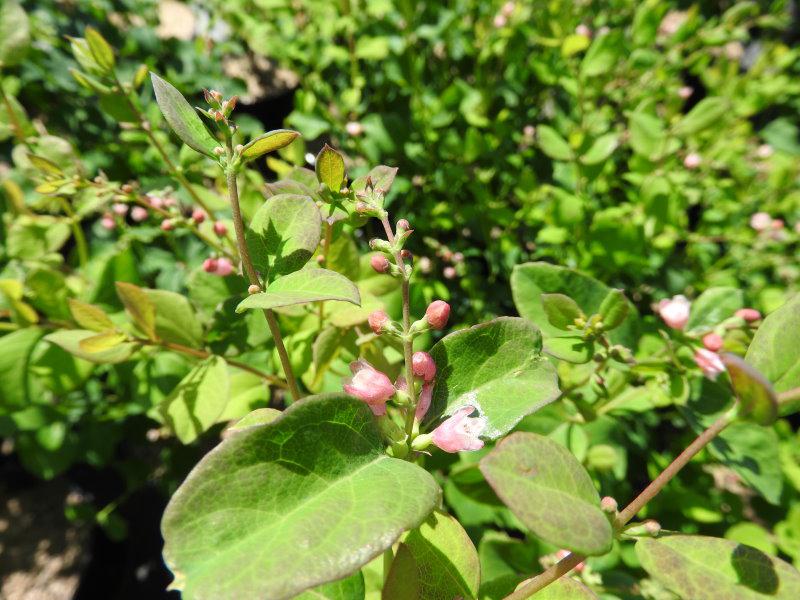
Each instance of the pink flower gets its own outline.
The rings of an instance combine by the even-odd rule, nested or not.
[[[363,125],[356,121],[350,121],[344,126],[348,134],[353,137],[357,137],[363,134],[364,130]]]
[[[429,353],[422,351],[418,351],[413,354],[412,359],[412,370],[415,376],[420,377],[427,383],[432,381],[436,374],[436,366],[432,357]]]
[[[684,166],[689,169],[695,169],[701,165],[702,161],[702,157],[698,153],[692,152],[687,155],[684,159]]]
[[[734,315],[743,319],[748,322],[759,321],[762,317],[761,313],[757,310],[752,308],[744,308],[736,311]]]
[[[374,254],[370,259],[370,264],[373,269],[378,273],[387,273],[390,268],[390,264],[388,259],[384,256],[380,254]]]
[[[395,387],[387,376],[370,365],[367,361],[361,359],[350,364],[350,368],[353,376],[343,381],[343,388],[345,392],[363,401],[369,405],[374,414],[379,416],[385,414],[387,400],[395,394]]]
[[[111,206],[114,213],[120,216],[126,216],[128,209],[128,205],[124,203],[115,203]]]
[[[463,406],[434,430],[431,435],[432,442],[438,447],[446,452],[455,453],[460,451],[481,449],[485,443],[477,437],[485,430],[487,423],[485,417],[468,417],[476,409],[471,406]]]
[[[234,270],[232,262],[228,258],[222,257],[217,260],[217,264],[215,274],[224,277],[230,275]]]
[[[718,334],[713,332],[707,334],[702,338],[702,342],[705,348],[713,352],[719,351],[722,347],[724,342],[722,337]]]
[[[446,325],[448,321],[450,312],[450,306],[447,302],[440,300],[436,300],[427,307],[425,314],[425,318],[430,327],[437,330],[443,329]]]
[[[494,17],[493,24],[495,28],[502,28],[506,26],[507,22],[507,17],[500,13]]]
[[[757,149],[756,154],[758,158],[766,159],[773,155],[773,148],[768,144],[761,144]]]
[[[447,279],[454,279],[457,275],[456,269],[452,266],[448,266],[443,269],[443,276]]]
[[[590,38],[592,34],[591,29],[587,25],[583,24],[579,24],[575,29],[575,33],[582,36]]]
[[[192,211],[192,219],[196,224],[200,224],[205,221],[206,213],[201,209],[197,208]]]
[[[770,225],[773,230],[781,230],[785,227],[785,222],[781,219],[773,219]]]
[[[750,219],[750,224],[751,228],[757,231],[763,231],[769,229],[772,225],[773,219],[768,213],[764,212],[757,212],[752,215]]]
[[[215,273],[217,269],[217,259],[213,258],[208,258],[204,260],[203,265],[204,272],[211,273]]]
[[[382,333],[385,326],[390,323],[390,319],[386,312],[382,310],[375,310],[368,316],[368,323],[375,334],[379,335]]]
[[[213,225],[213,230],[217,236],[222,237],[226,235],[228,230],[226,225],[220,221],[216,221]]]
[[[425,383],[423,386],[419,396],[415,414],[416,421],[421,421],[429,410],[432,398],[433,384],[431,383]]]
[[[678,94],[681,99],[687,99],[692,95],[694,91],[692,87],[690,86],[683,86],[678,90]]]
[[[109,231],[113,231],[116,227],[116,223],[112,215],[106,213],[101,219],[100,223],[103,228]]]
[[[170,231],[174,229],[174,225],[171,219],[166,219],[161,223],[160,228],[164,231]]]
[[[687,298],[682,295],[678,295],[670,299],[664,299],[659,302],[657,309],[660,316],[669,327],[681,330],[685,327],[689,319],[691,304]]]
[[[131,217],[135,222],[139,222],[143,221],[148,218],[148,210],[141,206],[136,206],[131,209]]]
[[[147,196],[150,206],[156,209],[160,209],[164,207],[164,200],[157,196],[149,195]]]
[[[717,376],[726,370],[724,365],[720,357],[717,353],[704,348],[702,348],[695,351],[694,359],[697,365],[703,372],[706,377],[712,380],[716,380]]]

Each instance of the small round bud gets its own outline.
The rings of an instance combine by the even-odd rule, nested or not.
[[[214,233],[219,237],[222,237],[226,235],[228,231],[227,227],[224,223],[220,221],[216,221],[213,226]]]
[[[141,206],[136,206],[131,209],[131,217],[133,221],[138,222],[144,221],[148,217],[148,213],[147,209]]]
[[[390,268],[390,263],[388,259],[384,256],[379,254],[374,254],[370,259],[370,264],[373,269],[378,273],[387,273]]]
[[[164,231],[170,231],[174,229],[174,224],[172,220],[170,219],[166,219],[161,223],[160,228]]]
[[[206,212],[199,208],[193,210],[191,217],[196,224],[200,224],[204,222],[206,218]]]
[[[682,86],[678,91],[678,95],[680,98],[685,100],[692,96],[694,89],[690,86]]]
[[[350,121],[345,125],[345,129],[348,134],[352,137],[357,137],[363,134],[364,130],[363,125],[356,121]]]
[[[684,166],[688,169],[696,169],[701,165],[702,161],[702,157],[698,153],[692,152],[687,155],[684,159]]]
[[[100,223],[103,228],[109,231],[116,229],[116,222],[111,214],[105,214],[101,219]]]
[[[217,269],[217,259],[213,258],[206,258],[203,263],[203,270],[208,273],[215,273]]]
[[[575,33],[582,36],[587,37],[591,37],[592,33],[591,29],[587,25],[583,24],[579,24],[575,29]]]
[[[412,370],[415,376],[420,377],[427,383],[432,381],[436,374],[436,366],[432,357],[429,353],[422,351],[418,351],[413,354],[412,359]]]
[[[785,227],[785,223],[783,219],[773,219],[771,223],[771,229],[776,230],[781,230]]]
[[[397,221],[396,226],[398,230],[409,230],[410,228],[410,224],[408,220],[406,219],[401,219]]]
[[[324,265],[326,258],[324,255],[321,254],[316,257],[316,262],[321,265]]]
[[[752,322],[757,321],[761,319],[761,314],[758,310],[750,308],[744,308],[736,311],[735,316],[739,317],[748,322]]]
[[[380,335],[390,322],[390,319],[386,312],[382,310],[375,310],[368,316],[368,323],[375,334]]]
[[[154,196],[148,195],[148,204],[155,209],[162,209],[164,206],[164,200],[158,196]]]
[[[653,536],[657,536],[660,532],[661,528],[660,524],[655,520],[649,519],[642,524],[645,530],[649,535]]]
[[[164,206],[170,208],[168,207],[173,207],[177,205],[176,199],[169,197],[165,199],[164,200]]]
[[[600,507],[604,512],[609,513],[615,513],[618,509],[618,503],[613,497],[607,496],[601,499]]]
[[[425,318],[431,328],[438,330],[443,329],[446,325],[449,318],[450,310],[450,306],[447,302],[440,300],[436,300],[427,307],[425,314]]]
[[[464,257],[463,253],[459,252],[455,252],[452,257],[452,262],[456,264],[460,263],[464,261]]]
[[[457,274],[456,270],[453,266],[448,266],[443,269],[443,275],[445,279],[452,279],[456,278]]]
[[[234,149],[236,154],[240,154],[243,152],[244,148],[245,147],[241,144],[238,144]]]
[[[413,257],[411,252],[407,249],[402,249],[400,255],[401,253],[401,257],[405,260],[411,260]]]
[[[115,214],[121,216],[125,216],[128,211],[128,205],[123,203],[115,203],[112,205],[112,209]]]
[[[702,338],[702,342],[705,348],[713,352],[719,351],[723,346],[724,341],[722,337],[718,334],[713,332],[707,334]]]
[[[248,294],[252,295],[261,292],[261,290],[260,286],[255,284],[251,284],[248,288]]]
[[[134,190],[133,186],[130,184],[123,184],[120,189],[125,194],[129,194],[133,192]]]
[[[222,156],[225,152],[224,148],[220,146],[217,146],[213,151],[216,156]]]
[[[220,276],[224,277],[230,275],[233,271],[233,264],[228,258],[222,257],[217,260],[217,265],[215,273]]]

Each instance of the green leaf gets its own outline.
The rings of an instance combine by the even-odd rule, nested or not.
[[[778,403],[776,394],[771,385],[762,374],[736,355],[728,353],[722,353],[721,358],[729,374],[734,392],[740,403],[740,415],[761,425],[770,425],[778,418]]]
[[[152,340],[156,339],[156,332],[155,327],[156,319],[155,306],[143,289],[135,285],[124,282],[116,282],[115,285],[119,297],[133,321],[146,336]]]
[[[269,280],[298,270],[310,259],[319,244],[321,228],[321,215],[315,203],[310,197],[291,194],[279,194],[268,199],[258,210],[251,221],[246,237],[252,260],[258,270],[265,274]]]
[[[155,333],[157,338],[167,342],[171,342],[195,348],[201,347],[203,342],[203,330],[202,325],[198,319],[194,308],[187,298],[180,294],[164,290],[152,289],[144,289],[145,294],[155,310]]]
[[[561,330],[569,330],[570,326],[574,326],[575,320],[584,316],[580,308],[572,298],[563,294],[542,294],[541,297],[542,306],[549,322],[555,327]]]
[[[657,539],[643,538],[636,542],[636,553],[644,569],[653,577],[682,598],[701,598],[709,600],[745,600],[789,598],[800,598],[800,573],[783,561],[765,554],[755,548],[729,540],[703,536],[673,535]]]
[[[407,550],[407,556],[399,555],[398,566],[392,565],[383,598],[387,600],[405,596],[428,600],[450,600],[454,598],[477,598],[480,581],[480,565],[476,549],[466,532],[456,519],[444,513],[435,511],[421,525],[404,536],[401,546]]]
[[[185,376],[172,392],[157,408],[160,416],[182,443],[189,444],[215,423],[227,404],[229,396],[228,368],[225,360],[217,356],[212,356],[195,367]]]
[[[289,145],[300,135],[297,131],[281,129],[268,132],[254,139],[244,146],[242,155],[246,160],[251,160]]]
[[[735,312],[743,306],[743,293],[740,289],[731,287],[712,287],[703,292],[699,297],[692,302],[690,317],[686,327],[687,333],[703,333],[712,329],[724,320],[734,315]]]
[[[563,446],[545,436],[524,432],[517,432],[510,435],[497,445],[480,463],[481,472],[502,501],[510,508],[517,518],[538,537],[554,545],[591,556],[604,554],[610,550],[613,540],[612,528],[604,512],[599,508],[600,498],[589,475],[575,457]]]
[[[591,146],[580,158],[581,163],[588,165],[594,165],[599,164],[607,160],[618,146],[618,135],[615,133],[608,133],[596,139]]]
[[[338,192],[343,184],[345,177],[345,167],[344,160],[341,154],[326,144],[316,157],[315,168],[318,181],[325,184],[330,190]]]
[[[666,134],[663,122],[656,116],[651,115],[644,112],[636,111],[629,114],[629,142],[634,152],[643,156],[649,159],[653,159],[661,155],[665,151]]]
[[[626,318],[630,309],[630,305],[623,291],[618,289],[615,289],[610,291],[601,304],[598,311],[606,331],[614,329],[620,326]]]
[[[350,186],[353,191],[362,191],[366,189],[367,179],[371,180],[374,189],[381,190],[385,195],[389,191],[394,181],[398,168],[380,165],[371,169],[369,173],[354,180]]]
[[[29,404],[30,373],[29,364],[33,351],[43,334],[41,329],[29,326],[7,334],[0,337],[0,372],[4,375],[0,376],[0,407],[23,407]]]
[[[599,313],[601,304],[612,289],[593,278],[571,269],[542,262],[519,264],[512,270],[511,281],[512,293],[516,307],[521,316],[531,321],[540,328],[545,339],[544,343],[545,351],[549,352],[551,339],[564,336],[562,332],[548,322],[540,296],[545,293],[560,293],[568,295],[575,300],[584,313],[590,315]],[[629,316],[622,325],[608,335],[614,344],[622,344],[632,349],[638,341],[638,321],[635,308],[629,304]]]
[[[306,591],[301,594],[296,596],[294,600],[363,600],[365,597],[365,584],[364,577],[361,571],[359,571],[344,579],[330,583],[325,584]]]
[[[562,56],[569,57],[581,52],[590,46],[590,40],[587,36],[579,34],[572,34],[564,38],[561,47]]]
[[[556,160],[569,161],[573,159],[573,152],[566,140],[554,129],[546,125],[539,125],[537,128],[537,135],[539,144],[543,152],[548,156]]]
[[[19,63],[24,56],[30,44],[30,26],[28,17],[26,12],[16,0],[1,0],[0,5],[0,67],[8,67]]]
[[[348,576],[390,547],[405,530],[418,526],[430,513],[440,494],[433,476],[414,464],[387,456],[375,418],[365,403],[342,394],[309,397],[293,404],[274,422],[230,436],[204,457],[173,496],[165,512],[162,524],[165,561],[176,576],[174,584],[187,600],[200,597],[224,597],[288,599],[312,587]]]
[[[280,278],[271,284],[265,292],[250,295],[237,306],[236,312],[240,313],[248,309],[271,309],[279,307],[321,301],[344,301],[360,306],[360,295],[357,286],[341,274],[326,269],[316,268],[310,268],[295,272]]]
[[[430,352],[437,366],[438,372],[427,423],[431,423],[442,415],[451,415],[463,406],[474,406],[487,421],[487,426],[482,435],[485,439],[494,439],[508,432],[525,416],[554,401],[559,395],[557,376],[551,363],[541,355],[541,334],[533,324],[520,318],[502,317],[492,321],[449,334],[437,343]]]
[[[223,436],[227,436],[233,433],[237,433],[241,431],[246,430],[251,427],[259,426],[268,424],[276,420],[282,414],[280,410],[269,408],[260,408],[249,413],[234,423],[228,426],[224,431]]]
[[[599,597],[581,582],[571,577],[562,577],[531,596],[535,600],[595,600]]]
[[[758,328],[746,353],[745,360],[769,380],[777,392],[783,392],[800,386],[800,294],[796,294],[782,306],[767,316]]]
[[[783,484],[783,476],[780,465],[779,446],[779,439],[774,429],[747,422],[735,422],[727,427],[709,446],[712,454],[739,474],[746,483],[757,491],[769,502],[775,505],[779,505]]]
[[[75,330],[65,330],[57,331],[47,335],[44,339],[60,347],[76,357],[98,364],[113,364],[126,361],[139,346],[133,343],[123,343],[101,352],[88,352],[82,349],[81,342],[96,335],[96,331],[77,329]]]
[[[729,101],[724,98],[711,96],[705,98],[699,102],[674,126],[673,131],[677,136],[687,136],[695,134],[712,126],[719,126],[721,120],[731,108]]]
[[[105,72],[109,72],[113,71],[115,64],[115,59],[113,49],[98,31],[92,27],[85,27],[84,36],[91,52],[96,62]]]
[[[591,77],[607,73],[612,70],[617,63],[622,61],[621,34],[614,32],[596,37],[587,51],[581,63],[581,77]]]
[[[115,326],[103,310],[96,306],[71,298],[68,301],[70,312],[76,323],[82,328],[98,332],[113,329]]]
[[[103,332],[80,340],[79,347],[83,352],[93,354],[105,352],[117,347],[124,342],[127,338],[126,334],[116,331],[105,331]]]
[[[179,91],[169,83],[152,72],[151,79],[157,102],[164,117],[177,136],[188,146],[200,153],[216,159],[213,151],[220,145],[207,129],[199,116]]]

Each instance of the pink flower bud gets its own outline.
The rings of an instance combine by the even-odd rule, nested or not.
[[[355,205],[355,211],[359,214],[366,214],[370,209],[370,207],[366,202],[362,201],[358,201]]]
[[[170,231],[174,229],[174,224],[172,220],[170,219],[166,219],[161,223],[160,228],[164,231]]]
[[[227,227],[224,223],[220,221],[216,221],[213,226],[214,231],[217,236],[222,237],[226,235],[228,231]]]
[[[401,253],[401,258],[405,260],[411,260],[413,257],[412,253],[407,249],[402,249],[400,255]]]
[[[232,262],[228,258],[222,257],[217,260],[217,266],[214,274],[224,277],[230,275],[234,270]]]
[[[248,294],[252,295],[261,292],[261,290],[260,286],[255,284],[251,284],[248,288]]]
[[[702,342],[705,348],[713,352],[718,352],[723,346],[724,341],[722,337],[716,333],[707,333],[702,339]]]
[[[507,23],[507,17],[502,14],[498,14],[494,17],[493,22],[493,24],[495,28],[504,28]]]
[[[471,406],[465,406],[460,408],[451,416],[436,428],[431,435],[432,442],[438,447],[448,453],[455,453],[461,451],[482,449],[484,442],[478,438],[488,425],[485,417],[469,417],[476,409]]]
[[[363,125],[356,121],[350,121],[345,125],[345,129],[348,134],[353,137],[357,137],[363,134],[364,130]]]
[[[128,205],[124,203],[115,203],[111,206],[114,213],[120,216],[125,216],[128,211]]]
[[[365,360],[361,359],[350,364],[350,368],[353,376],[343,381],[343,388],[345,392],[367,403],[375,415],[383,415],[386,411],[386,401],[395,394],[395,388],[390,379],[383,373],[377,370]]]
[[[425,383],[423,386],[419,396],[417,406],[415,412],[415,417],[417,421],[421,421],[429,410],[432,398],[433,384],[431,383]]]
[[[739,317],[748,322],[752,322],[760,320],[762,317],[761,313],[757,310],[752,308],[744,308],[736,311],[735,316]]]
[[[759,232],[768,229],[772,226],[772,217],[768,213],[764,212],[757,212],[752,215],[750,219],[750,224],[751,228]]]
[[[131,209],[131,217],[133,221],[138,222],[143,221],[148,218],[148,210],[141,206],[136,206]]]
[[[724,365],[719,355],[716,353],[704,348],[696,350],[694,357],[695,362],[706,377],[715,381],[718,375],[726,370]]]
[[[217,269],[217,259],[213,258],[206,258],[203,263],[203,268],[205,272],[210,273],[215,273]]]
[[[432,381],[436,374],[436,366],[432,357],[429,353],[422,351],[418,351],[413,354],[412,359],[412,370],[415,376],[420,377],[427,383]]]
[[[510,0],[505,3],[501,9],[501,13],[507,17],[511,16],[514,11],[516,4]]]
[[[200,224],[204,222],[206,218],[206,212],[199,208],[193,210],[191,217],[196,224]]]
[[[375,310],[368,316],[368,322],[374,333],[380,335],[386,326],[390,323],[390,319],[386,312],[382,310]]]
[[[694,89],[690,86],[682,86],[678,91],[678,95],[680,98],[685,100],[692,96]]]
[[[164,200],[164,206],[168,208],[173,207],[177,205],[177,201],[173,198],[169,197],[165,199]]]
[[[695,169],[701,165],[702,161],[701,157],[698,153],[692,152],[687,155],[684,159],[684,166],[688,169]]]
[[[410,228],[410,224],[408,220],[406,219],[401,219],[397,221],[396,226],[397,230],[409,230]]]
[[[157,196],[148,195],[147,198],[150,206],[156,209],[162,209],[164,206],[164,200]]]
[[[457,275],[456,269],[452,266],[448,266],[443,269],[443,275],[445,279],[454,279]]]
[[[436,300],[427,307],[425,314],[425,318],[431,328],[438,330],[444,329],[448,321],[450,312],[450,306],[447,302],[440,300]]]
[[[609,496],[604,496],[601,500],[600,506],[602,511],[609,513],[615,513],[618,509],[618,503],[614,498]]]
[[[785,223],[783,219],[773,219],[770,225],[771,229],[778,231],[783,229],[785,225]]]
[[[380,254],[374,254],[370,259],[370,264],[373,269],[378,273],[387,273],[390,268],[390,263],[388,259],[384,256]]]
[[[575,29],[575,33],[582,36],[587,37],[591,37],[592,33],[591,29],[587,25],[583,24],[579,24]]]
[[[659,314],[666,324],[672,328],[682,330],[686,325],[689,319],[691,304],[688,299],[682,295],[678,295],[670,299],[664,299],[659,302],[657,309]]]
[[[523,131],[523,135],[527,138],[531,138],[531,139],[535,136],[536,130],[535,126],[529,124],[529,125],[524,126]],[[464,237],[468,237],[470,236],[466,236]],[[462,233],[463,235],[463,230]]]
[[[105,214],[101,219],[100,223],[103,228],[109,231],[116,229],[116,223],[114,219],[110,214]]]
[[[758,158],[765,159],[771,157],[774,151],[772,147],[768,144],[761,144],[757,149],[756,154]]]

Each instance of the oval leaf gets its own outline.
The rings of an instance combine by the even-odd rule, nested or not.
[[[113,323],[103,310],[96,306],[71,298],[68,301],[70,312],[76,323],[82,328],[99,332],[115,328]]]
[[[549,322],[555,327],[561,330],[568,330],[570,326],[574,325],[575,320],[583,316],[581,309],[573,299],[563,294],[542,294],[541,298],[543,309]]]
[[[595,165],[603,162],[609,158],[618,145],[618,137],[616,133],[608,133],[596,139],[589,149],[581,156],[580,160],[583,164],[590,165]]]
[[[510,431],[522,418],[555,400],[560,395],[555,367],[541,355],[541,334],[534,325],[520,318],[502,317],[492,321],[450,334],[438,342],[430,351],[438,370],[428,423],[443,415],[450,415],[463,406],[474,406],[488,422],[482,437],[494,439]]]
[[[366,404],[342,394],[309,397],[293,404],[274,422],[230,436],[202,459],[172,498],[161,522],[165,540],[164,557],[177,578],[172,586],[183,590],[184,597],[289,599],[312,587],[348,576],[392,545],[403,531],[417,526],[431,512],[440,492],[433,477],[415,464],[386,456],[377,423]]]
[[[544,125],[537,126],[537,133],[539,144],[543,152],[548,156],[556,160],[567,161],[572,160],[573,154],[569,145],[559,133],[551,127]]]
[[[211,134],[205,126],[197,113],[179,91],[169,83],[152,72],[151,79],[157,102],[161,111],[169,125],[180,139],[188,146],[200,153],[215,158],[214,149],[219,146],[218,142]]]
[[[289,145],[295,139],[301,134],[292,130],[286,130],[282,129],[268,132],[262,135],[245,145],[241,155],[245,158],[251,160]]]
[[[727,600],[787,599],[800,597],[800,573],[784,561],[771,557],[757,549],[734,541],[702,536],[672,535],[658,539],[642,538],[637,541],[635,549],[642,566],[648,573],[682,598],[695,598]]]
[[[317,268],[312,268],[295,272],[278,279],[264,292],[250,295],[237,306],[236,312],[240,313],[248,309],[271,309],[279,307],[321,301],[344,301],[360,306],[360,295],[356,285],[339,273],[325,269]]]
[[[100,352],[88,352],[82,349],[81,342],[96,335],[96,331],[77,329],[75,330],[63,330],[54,332],[45,336],[44,340],[55,344],[76,357],[95,363],[101,364],[105,363],[112,364],[126,361],[139,346],[132,343],[124,343]]]
[[[782,306],[767,316],[757,330],[745,356],[745,360],[766,377],[772,384],[777,392],[783,392],[800,386],[800,294],[797,294]]]
[[[542,539],[557,546],[588,555],[602,555],[610,550],[613,540],[612,528],[606,516],[599,507],[600,497],[585,469],[567,449],[550,439],[533,433],[517,432],[504,439],[480,462],[480,469],[495,492],[525,526]]]
[[[110,72],[114,69],[115,63],[115,59],[113,49],[98,31],[92,27],[86,27],[84,36],[89,47],[91,53],[98,65],[106,72]]]
[[[697,299],[692,302],[690,317],[686,327],[687,333],[702,333],[712,329],[722,321],[734,315],[735,311],[743,307],[743,292],[739,289],[731,287],[713,287],[704,291]]]
[[[739,357],[729,353],[722,353],[721,358],[729,374],[734,392],[739,400],[741,408],[740,414],[747,419],[762,425],[771,425],[778,417],[778,406],[777,397],[771,385],[762,374]]]
[[[154,327],[156,336],[161,340],[198,348],[202,346],[203,336],[203,328],[190,301],[183,295],[165,290],[155,289],[143,289],[148,299],[154,307],[155,313]]]
[[[142,332],[150,339],[156,339],[155,327],[156,319],[155,306],[151,301],[143,289],[135,285],[124,282],[115,282],[117,294],[122,302],[133,321]]]
[[[338,192],[343,184],[345,176],[345,169],[344,160],[341,154],[326,144],[317,156],[315,164],[315,170],[319,182],[327,185],[330,190]]]
[[[268,199],[258,210],[251,221],[246,237],[252,260],[258,270],[265,274],[269,280],[298,270],[310,259],[319,244],[321,228],[321,215],[314,201],[308,196],[289,194],[279,194]]]
[[[719,126],[719,121],[730,109],[729,102],[725,99],[721,97],[707,97],[696,104],[675,126],[673,130],[676,135],[681,136],[693,135],[713,125]]]

